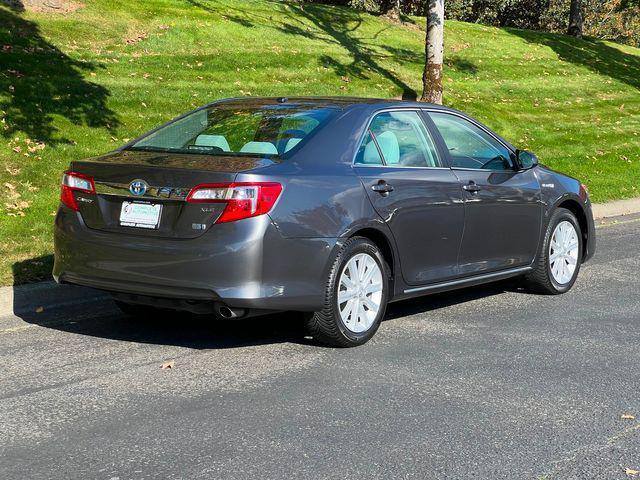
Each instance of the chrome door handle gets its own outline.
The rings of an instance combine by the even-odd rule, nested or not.
[[[387,195],[394,190],[394,187],[383,180],[381,180],[376,184],[375,184],[371,187],[373,191],[374,191],[386,196]]]
[[[480,188],[475,182],[471,181],[470,180],[469,184],[463,185],[463,189],[471,193],[476,193],[481,190],[481,186]]]

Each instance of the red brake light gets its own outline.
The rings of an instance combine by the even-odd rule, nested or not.
[[[61,186],[61,202],[65,205],[73,210],[78,211],[79,209],[76,201],[73,192],[77,191],[91,194],[95,194],[95,186],[93,177],[72,171],[68,171],[63,174]]]
[[[225,209],[215,223],[223,223],[261,215],[268,213],[276,202],[282,190],[282,185],[278,183],[265,182],[249,183],[204,184],[194,187],[187,197],[187,202],[220,203],[226,203]]]

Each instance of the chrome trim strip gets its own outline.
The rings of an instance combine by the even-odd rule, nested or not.
[[[404,293],[414,293],[414,292],[431,290],[440,288],[468,283],[475,281],[489,279],[507,275],[521,273],[532,270],[532,267],[528,266],[526,267],[520,267],[502,271],[468,277],[461,279],[438,283],[422,287],[418,287],[404,290]]]
[[[131,193],[129,189],[129,184],[105,182],[95,182],[96,194],[125,197],[137,199],[143,199],[147,198],[158,199],[162,199],[185,200],[191,188],[173,187],[167,186],[163,187],[149,186],[145,194],[140,196],[136,196]]]
[[[451,170],[451,167],[429,167],[411,166],[393,165],[371,164],[357,164],[353,164],[353,168],[358,168],[362,167],[367,168],[388,168],[400,170],[405,169],[410,169],[433,170]],[[487,169],[483,171],[488,171]]]
[[[518,173],[518,170],[514,169],[504,169],[500,170],[486,169],[477,168],[463,167],[451,167],[452,170],[457,171],[455,170],[464,171],[478,171],[482,172],[501,173]]]

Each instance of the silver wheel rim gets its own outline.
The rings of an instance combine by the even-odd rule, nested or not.
[[[343,268],[339,278],[337,301],[341,319],[347,329],[354,333],[361,333],[367,331],[373,324],[379,312],[382,299],[383,289],[382,272],[376,261],[370,254],[360,253],[352,257]]]
[[[578,234],[573,224],[568,221],[561,221],[555,228],[552,235],[549,248],[549,265],[553,278],[558,284],[563,285],[569,283],[572,279],[578,262],[579,244]]]

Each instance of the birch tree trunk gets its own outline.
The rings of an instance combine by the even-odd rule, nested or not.
[[[423,75],[423,93],[420,101],[438,104],[442,104],[443,90],[442,78],[443,70],[444,10],[444,0],[428,0],[428,10],[426,18],[425,61],[425,65]]]
[[[571,0],[570,7],[569,23],[568,30],[568,34],[576,37],[581,38],[582,36],[583,25],[582,8],[582,0]]]

